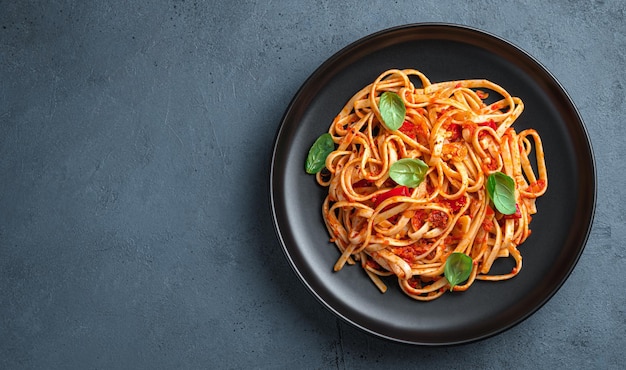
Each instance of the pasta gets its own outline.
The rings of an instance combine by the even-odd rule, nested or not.
[[[332,139],[331,148],[322,160],[323,169],[315,174],[317,183],[329,189],[322,206],[322,215],[330,237],[340,253],[333,270],[339,271],[347,264],[359,264],[382,293],[387,289],[383,276],[395,276],[401,288],[409,297],[422,301],[434,300],[450,290],[465,291],[477,280],[497,281],[512,278],[522,271],[522,257],[517,247],[529,237],[531,216],[537,212],[535,200],[546,192],[548,180],[541,138],[533,128],[517,133],[512,126],[524,109],[522,100],[509,94],[505,89],[487,80],[462,80],[433,83],[420,71],[413,69],[393,69],[384,72],[370,84],[359,91],[348,101],[329,127],[328,133]],[[489,192],[490,175],[500,173],[513,180],[514,188],[511,193],[515,213],[504,214],[495,207],[496,199]],[[401,185],[392,178],[395,163],[408,158],[424,165],[419,184],[413,186]],[[400,98],[404,110],[400,128],[392,129],[388,126],[381,98],[386,91]],[[454,284],[446,273],[446,263],[454,252],[471,257],[467,278]],[[503,274],[489,274],[495,260],[511,257],[516,265],[510,272]]]

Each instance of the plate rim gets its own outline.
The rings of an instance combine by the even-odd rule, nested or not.
[[[269,197],[273,226],[284,256],[300,281],[323,307],[345,322],[369,334],[395,342],[428,346],[456,345],[482,340],[504,332],[524,321],[547,303],[561,288],[569,278],[583,253],[589,238],[594,221],[597,203],[597,170],[595,157],[588,130],[580,113],[569,93],[553,74],[533,56],[512,42],[490,32],[474,27],[460,24],[440,22],[425,22],[421,23],[412,23],[386,28],[366,35],[350,43],[333,54],[319,65],[303,82],[290,101],[281,119],[274,138],[269,173]],[[578,243],[577,252],[559,282],[544,298],[528,311],[509,324],[485,334],[467,339],[434,342],[404,339],[385,334],[358,323],[348,317],[326,302],[303,275],[290,253],[281,228],[276,204],[275,183],[277,154],[282,133],[285,129],[287,121],[303,97],[303,93],[313,81],[321,80],[326,82],[316,84],[322,86],[335,75],[326,73],[329,69],[341,70],[336,63],[352,63],[345,61],[346,55],[361,52],[359,48],[368,49],[368,44],[374,40],[394,33],[429,28],[444,30],[453,33],[473,33],[488,39],[487,43],[492,47],[494,42],[506,46],[506,51],[523,55],[526,60],[525,66],[530,64],[549,79],[552,87],[556,87],[571,107],[571,111],[577,118],[576,126],[583,134],[576,139],[582,140],[582,145],[587,149],[584,157],[588,160],[589,170],[592,175],[588,182],[590,199],[586,199],[588,204],[584,209],[588,211],[586,226]],[[444,36],[415,38],[413,40],[439,39],[450,40]],[[459,41],[473,46],[478,44]],[[392,44],[402,42],[394,39]],[[384,47],[375,48],[375,50],[384,49]]]

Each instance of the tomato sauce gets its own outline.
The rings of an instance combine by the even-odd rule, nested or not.
[[[417,263],[419,257],[427,253],[431,245],[423,240],[405,247],[398,247],[394,248],[393,253],[404,260],[409,264],[413,264]]]

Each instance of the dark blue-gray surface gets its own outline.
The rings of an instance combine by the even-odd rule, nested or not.
[[[368,2],[346,1],[207,2],[185,0],[128,2],[0,1],[0,368],[398,368],[404,366],[508,368],[618,368],[624,365],[622,351],[626,344],[625,252],[626,225],[624,171],[626,31],[625,6],[621,0],[556,2],[522,1],[504,7],[499,1],[449,2]],[[388,27],[417,22],[450,22],[473,26],[501,36],[531,53],[557,77],[579,108],[595,149],[598,179],[597,213],[587,247],[571,277],[557,294],[533,316],[509,331],[480,342],[453,347],[417,348],[375,338],[339,321],[304,290],[283,256],[271,222],[267,187],[273,139],[282,114],[300,85],[328,57],[356,39]]]

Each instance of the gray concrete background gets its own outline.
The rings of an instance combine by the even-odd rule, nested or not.
[[[625,3],[621,1],[520,1],[505,5],[499,1],[449,2],[272,1],[272,2],[138,1],[0,1],[0,368],[402,368],[621,368],[626,341],[625,256],[624,166],[626,47]],[[338,320],[305,291],[286,262],[273,231],[267,194],[270,158],[274,136],[283,112],[301,84],[323,61],[348,44],[372,32],[399,25],[420,22],[451,22],[477,27],[505,38],[532,54],[559,79],[580,110],[595,149],[598,178],[598,209],[589,242],[574,272],[555,297],[528,320],[502,334],[477,343],[453,347],[423,348],[396,344],[367,335]]]

